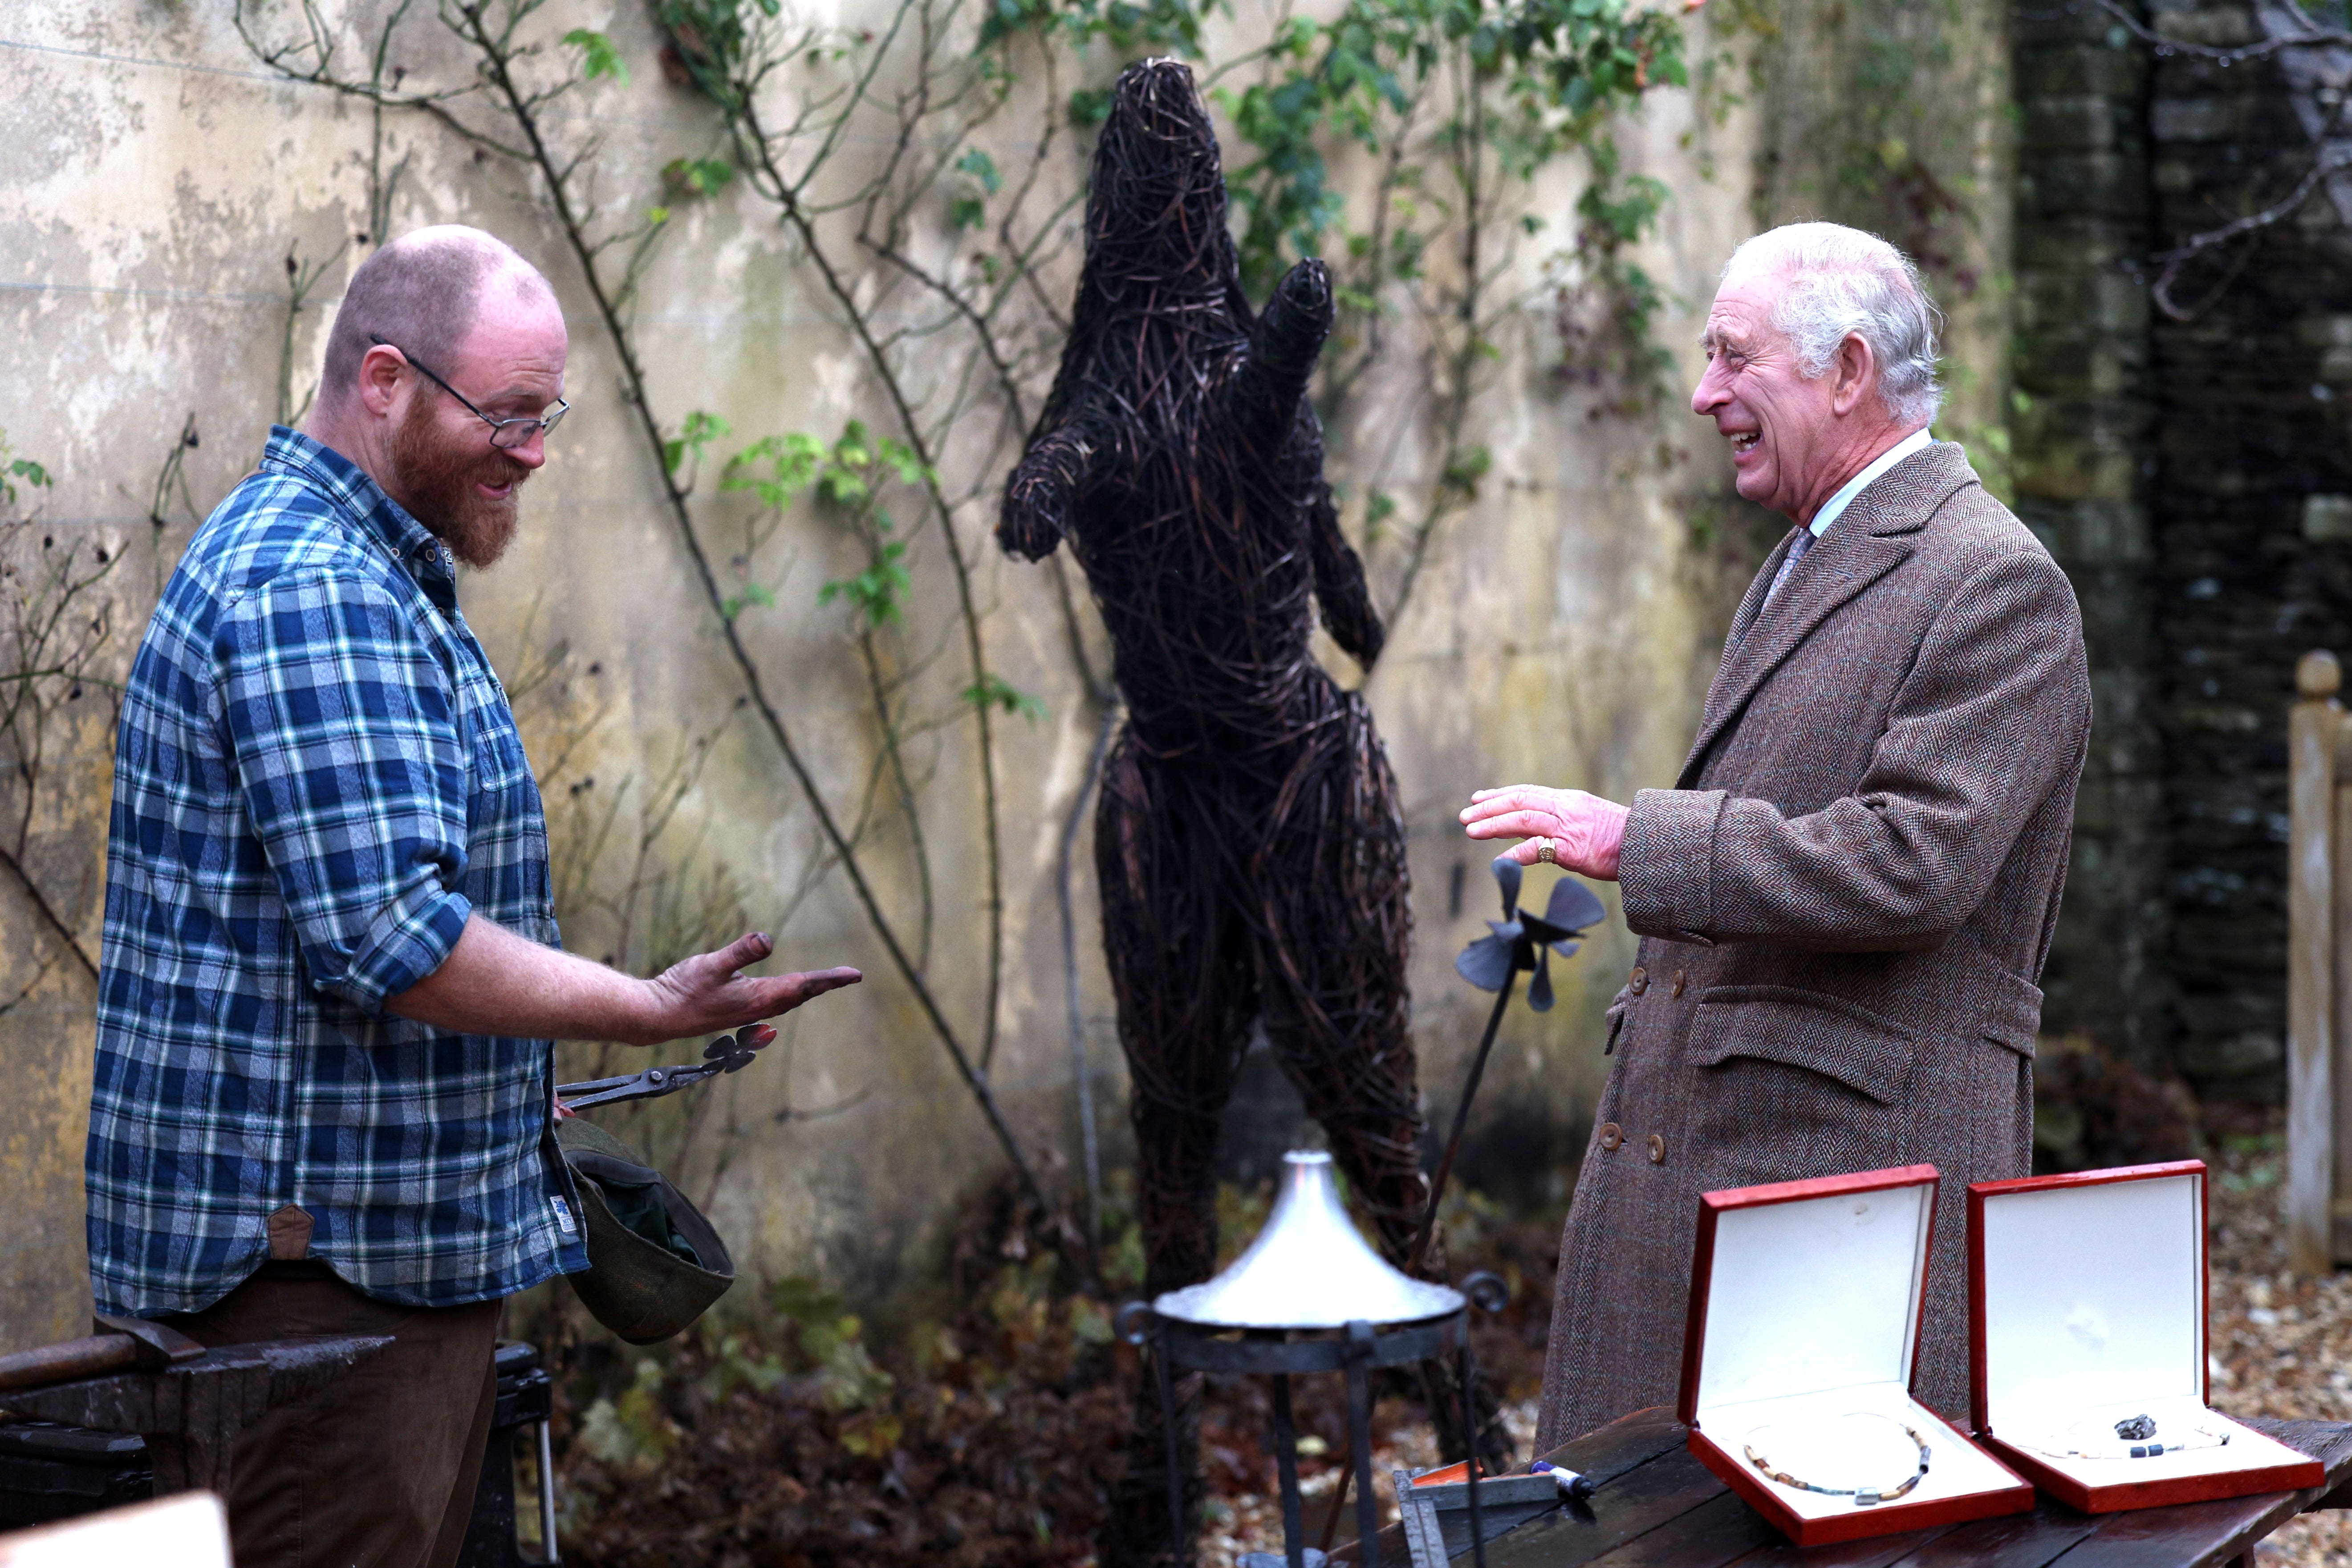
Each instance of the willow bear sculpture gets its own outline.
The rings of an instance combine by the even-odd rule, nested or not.
[[[1130,1078],[1149,1295],[1207,1279],[1216,1257],[1213,1163],[1220,1122],[1256,1022],[1371,1215],[1390,1258],[1404,1261],[1425,1201],[1414,1057],[1408,1031],[1409,874],[1396,784],[1364,700],[1339,688],[1310,655],[1315,600],[1336,643],[1368,669],[1381,651],[1382,627],[1323,476],[1321,431],[1304,394],[1334,315],[1323,263],[1299,262],[1256,313],[1243,294],[1215,137],[1187,67],[1161,59],[1122,74],[1093,162],[1082,278],[1057,380],[1004,496],[998,537],[1004,549],[1034,562],[1066,541],[1087,576],[1110,637],[1127,720],[1107,760],[1095,837],[1105,943]],[[1103,1545],[1107,1566],[1165,1560],[1164,1436],[1156,1395],[1139,1399],[1128,1476]],[[1179,1464],[1192,1471],[1196,1394],[1185,1389]]]

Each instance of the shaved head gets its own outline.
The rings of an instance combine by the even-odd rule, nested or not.
[[[351,396],[373,339],[381,339],[446,375],[487,303],[552,304],[554,292],[542,275],[510,247],[481,230],[461,226],[441,226],[415,230],[380,249],[355,270],[330,334],[318,399],[322,405],[340,405]]]

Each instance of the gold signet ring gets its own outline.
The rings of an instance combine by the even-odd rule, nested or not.
[[[1557,864],[1554,842],[1547,837],[1539,845],[1538,855],[1538,863]]]

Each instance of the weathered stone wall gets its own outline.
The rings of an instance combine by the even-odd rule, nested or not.
[[[2100,709],[2052,991],[2052,1024],[2084,1030],[2218,1097],[2273,1100],[2283,1091],[2286,807],[2284,729],[2295,657],[2309,646],[2344,647],[2352,630],[2352,471],[2344,437],[2352,382],[2352,249],[2337,204],[2323,194],[2291,219],[2189,267],[2169,289],[2177,312],[2152,308],[2153,255],[2284,197],[2312,163],[2314,127],[2342,101],[2346,60],[2223,64],[2177,50],[2159,57],[2109,16],[2082,7],[2020,12],[2017,60],[2024,151],[2020,192],[2019,479],[2022,507],[2074,574],[2084,607]],[[2163,0],[2144,13],[2149,26],[2190,43],[2229,47],[2263,37],[2259,5]]]
[[[597,804],[631,786],[599,876],[626,878],[638,803],[692,737],[716,734],[651,858],[664,882],[638,921],[633,952],[650,952],[730,899],[796,963],[860,963],[869,983],[802,1014],[774,1058],[698,1101],[703,1147],[687,1172],[753,1277],[812,1272],[871,1301],[917,1290],[964,1194],[1001,1174],[1001,1154],[835,873],[770,742],[733,710],[739,687],[662,507],[658,468],[630,426],[614,356],[531,176],[407,115],[377,126],[362,103],[272,77],[237,40],[226,3],[82,8],[0,1],[0,323],[9,345],[0,431],[58,477],[34,502],[59,540],[105,545],[117,562],[117,648],[127,648],[194,522],[250,468],[277,403],[285,346],[295,392],[309,384],[352,252],[333,262],[289,330],[286,254],[319,262],[372,226],[371,173],[399,166],[386,228],[463,220],[498,231],[546,266],[574,326],[566,392],[577,409],[526,495],[523,534],[511,560],[461,584],[462,603],[511,685],[564,643],[560,670],[520,701],[541,766],[569,755],[550,796],[559,837],[593,833]],[[1725,471],[1715,444],[1672,396],[1650,414],[1610,415],[1560,378],[1537,245],[1501,286],[1526,299],[1476,416],[1493,460],[1475,507],[1448,521],[1367,693],[1396,761],[1412,839],[1417,1034],[1432,1109],[1450,1111],[1484,1006],[1449,971],[1494,896],[1453,815],[1473,786],[1524,777],[1622,794],[1671,781],[1686,744],[1727,610],[1754,559],[1706,523]],[[996,668],[1045,713],[1003,719],[1008,961],[993,1079],[1018,1135],[1066,1194],[1076,1185],[1076,1106],[1055,875],[1064,817],[1084,781],[1097,727],[1071,669],[1049,571],[1003,561],[985,534],[997,476],[955,449],[950,489]],[[742,436],[888,420],[832,307],[741,184],[682,213],[635,300],[656,404],[720,413]],[[56,963],[0,1026],[18,1088],[0,1162],[0,1349],[73,1331],[85,1307],[79,1163],[91,1047],[88,979]],[[1697,312],[1746,221],[1753,111],[1701,112],[1694,93],[1664,90],[1617,132],[1628,172],[1655,174],[1675,193],[1642,261],[1677,303],[1659,323],[1686,386]],[[840,527],[802,510],[785,523],[774,610],[746,619],[760,663],[835,803],[864,788],[875,742],[856,655],[818,586],[857,567]],[[1632,951],[1620,928],[1556,974],[1562,1003],[1544,1020],[1517,1010],[1482,1098],[1519,1158],[1564,1177],[1601,1075],[1597,1019]],[[665,163],[713,151],[708,108],[664,79],[644,8],[553,2],[532,23],[551,47],[572,26],[606,27],[636,71],[564,109],[563,135],[602,134],[605,200],[656,190]],[[925,826],[941,850],[935,984],[969,1037],[979,1012],[976,782],[962,729],[924,740]],[[41,866],[94,953],[109,713],[83,724],[35,835]],[[1411,482],[1428,400],[1418,363],[1367,391],[1333,447]],[[1124,1102],[1079,841],[1081,1019],[1114,1159]],[[16,889],[0,886],[0,1001],[50,963]],[[923,528],[908,619],[936,630],[955,613],[935,533]],[[696,516],[724,562],[749,513],[705,474]],[[1553,237],[1571,231],[1578,175],[1564,169],[1539,191]],[[622,939],[624,923],[590,906],[566,929],[593,955]],[[202,441],[184,456],[185,494],[155,488],[190,410]],[[410,70],[448,72],[421,6]],[[1045,175],[1066,195],[1084,175],[1084,147],[1066,148]],[[325,7],[349,43],[389,5]],[[955,710],[952,659],[928,675],[930,710]],[[853,0],[813,9],[851,26],[881,7]],[[908,911],[912,878],[888,875],[881,896]],[[903,841],[882,832],[880,863],[903,868]],[[666,1148],[684,1129],[655,1118]]]
[[[1945,375],[1948,396],[1937,434],[1967,445],[1972,462],[1996,492],[2007,495],[2011,150],[2007,15],[2002,6],[1950,0],[1863,0],[1835,3],[1794,2],[1754,8],[1759,37],[1755,73],[1765,130],[1754,165],[1752,211],[1757,226],[1823,218],[1878,232],[1919,262],[1947,318]]]
[[[2094,689],[2095,729],[2080,793],[2064,906],[2044,977],[2046,1029],[2088,1032],[2147,1067],[2168,1059],[2174,1022],[2165,867],[2165,756],[2158,731],[2148,483],[2152,420],[2147,288],[2134,271],[2150,248],[2150,197],[2145,135],[2148,53],[2105,15],[2084,7],[2035,10],[2015,17],[2015,80],[2021,138],[2017,187],[2013,437],[2016,507],[2072,576],[2083,612]]]
[[[2179,996],[2179,1066],[2200,1087],[2268,1099],[2283,1091],[2286,841],[2285,721],[2296,655],[2313,646],[2345,647],[2352,629],[2352,531],[2343,527],[2352,475],[2345,437],[2352,395],[2352,252],[2341,214],[2323,198],[2286,223],[2186,274],[2173,292],[2193,319],[2152,318],[2150,361],[2158,421],[2153,486],[2156,672],[2166,749],[2173,974]],[[2229,67],[2178,54],[2156,63],[2147,119],[2157,236],[2165,244],[2276,201],[2310,164],[2313,147],[2277,61]],[[2249,6],[2200,3],[2158,5],[2150,20],[2170,35],[2219,46],[2251,42],[2263,36]]]

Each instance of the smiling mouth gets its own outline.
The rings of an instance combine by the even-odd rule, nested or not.
[[[1760,441],[1760,431],[1727,433],[1727,438],[1735,456],[1741,455],[1752,450]]]

